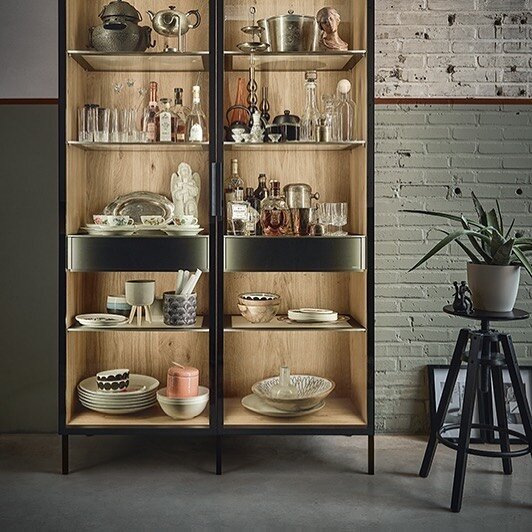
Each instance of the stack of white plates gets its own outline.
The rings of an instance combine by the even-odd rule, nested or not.
[[[127,236],[131,235],[135,232],[135,228],[133,225],[119,226],[107,226],[95,224],[88,224],[84,227],[82,227],[86,232],[92,235],[118,235]]]
[[[288,319],[298,322],[333,322],[338,320],[338,313],[334,311],[326,309],[305,308],[293,309],[288,311]]]
[[[135,374],[131,374],[128,388],[124,391],[112,393],[98,390],[96,377],[90,377],[80,382],[77,387],[79,399],[82,405],[91,410],[102,413],[109,414],[128,414],[141,411],[152,407],[157,403],[156,392],[160,382],[156,379],[149,376]]]

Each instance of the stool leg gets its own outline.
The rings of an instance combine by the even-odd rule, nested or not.
[[[529,444],[532,445],[532,416],[529,404],[525,394],[525,390],[517,361],[515,350],[510,336],[506,334],[502,334],[500,339],[505,357],[506,363],[510,376],[516,400],[521,416],[525,434]]]
[[[467,453],[469,446],[472,420],[476,395],[478,378],[479,363],[484,341],[489,341],[489,337],[473,334],[472,337],[467,368],[467,372],[462,410],[459,436],[452,495],[451,508],[452,512],[459,512],[461,508],[465,478],[467,459]]]
[[[494,366],[491,370],[492,374],[494,398],[498,425],[503,428],[508,428],[506,409],[505,404],[503,380],[502,370],[501,366]],[[499,436],[501,451],[506,453],[510,451],[509,435],[505,432],[499,432]],[[510,458],[502,458],[503,468],[504,474],[508,475],[512,474],[512,466]]]
[[[449,370],[435,418],[434,422],[430,428],[430,434],[429,439],[419,474],[420,477],[426,478],[430,471],[437,445],[437,434],[444,422],[445,418],[452,395],[460,369],[462,357],[467,345],[470,329],[462,329],[459,334],[452,357]]]

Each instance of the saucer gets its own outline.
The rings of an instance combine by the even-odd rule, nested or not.
[[[174,224],[167,227],[176,228],[180,228],[189,230],[194,229],[200,228],[200,225],[198,224],[187,225],[179,224],[180,225]]]
[[[196,236],[205,229],[200,227],[194,228],[196,227],[174,226],[167,226],[164,230],[168,235],[172,234],[176,235],[185,236]]]

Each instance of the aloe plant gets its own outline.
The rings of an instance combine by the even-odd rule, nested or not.
[[[445,234],[441,240],[409,270],[411,271],[417,268],[452,242],[456,242],[473,263],[493,265],[521,265],[532,277],[532,267],[528,257],[532,254],[532,239],[516,232],[512,233],[515,222],[514,218],[505,231],[499,203],[496,199],[496,208],[486,212],[473,192],[472,197],[478,221],[471,220],[465,217],[433,211],[415,210],[403,210],[406,212],[442,218],[458,222],[462,226],[452,232],[439,228],[433,228]]]

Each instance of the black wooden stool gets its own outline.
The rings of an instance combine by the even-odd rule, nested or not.
[[[419,475],[424,478],[429,475],[438,441],[457,452],[451,506],[452,511],[457,512],[461,510],[467,458],[468,454],[480,456],[502,458],[504,474],[512,474],[511,458],[525,455],[532,452],[532,415],[527,399],[514,348],[510,335],[490,329],[489,321],[506,321],[526,319],[530,316],[527,312],[516,309],[507,313],[495,313],[476,311],[468,315],[456,313],[449,304],[443,309],[446,313],[482,321],[480,330],[461,329],[454,351],[433,425],[430,430],[430,436]],[[443,425],[461,366],[461,361],[467,361],[467,372],[460,424]],[[525,434],[509,430],[506,412],[502,368],[507,367],[522,420]],[[477,393],[487,393],[490,389],[490,373],[492,380],[498,426],[488,424],[485,419],[476,425],[472,423],[473,412]],[[501,451],[489,451],[469,448],[471,428],[499,432]],[[509,440],[510,434],[527,446],[511,452]],[[458,443],[454,443],[444,436],[447,431],[459,429]],[[466,356],[467,341],[471,341],[469,351]]]

